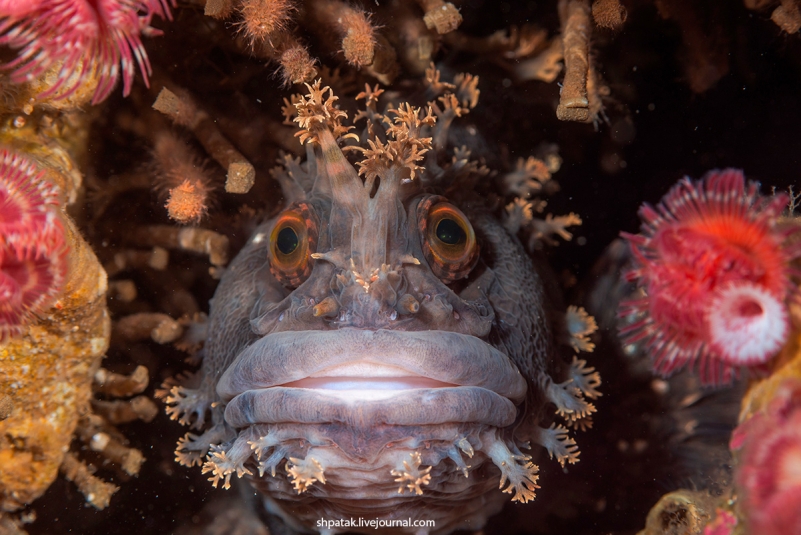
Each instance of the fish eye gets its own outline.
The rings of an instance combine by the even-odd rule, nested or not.
[[[279,252],[284,255],[288,255],[295,251],[299,244],[299,239],[295,230],[290,226],[286,226],[279,231],[276,240],[276,246]]]
[[[457,245],[466,241],[467,236],[463,228],[455,221],[449,217],[445,217],[438,222],[436,229],[435,234],[438,239],[445,244],[450,245]]]
[[[423,253],[434,274],[444,282],[449,283],[467,276],[477,262],[479,250],[473,229],[467,217],[457,208],[440,197],[434,197],[423,200],[418,208],[418,222],[422,235]]]
[[[304,203],[298,203],[278,216],[270,235],[270,268],[272,275],[285,286],[292,288],[299,286],[311,273],[311,254],[315,251],[317,240],[317,224],[310,207]]]

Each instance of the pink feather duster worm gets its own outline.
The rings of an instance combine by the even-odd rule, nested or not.
[[[122,74],[123,94],[128,95],[131,89],[137,63],[147,85],[151,69],[149,61],[141,40],[141,33],[155,33],[150,24],[153,14],[170,19],[169,0],[0,0],[0,45],[6,45],[19,50],[17,58],[2,67],[11,71],[12,82],[19,83],[33,80],[60,63],[56,83],[39,97],[67,98],[93,76],[99,80],[92,99],[93,105],[105,100]]]
[[[630,242],[634,266],[624,277],[638,286],[638,297],[622,303],[618,314],[630,323],[620,331],[625,344],[642,343],[652,358],[655,370],[665,376],[686,365],[697,365],[703,384],[713,385],[729,383],[741,368],[763,365],[782,347],[789,333],[790,324],[786,301],[793,291],[791,262],[801,254],[794,236],[799,226],[779,223],[779,216],[788,203],[788,195],[760,196],[757,183],[746,181],[741,170],[727,169],[708,173],[702,180],[694,182],[687,177],[673,187],[656,208],[646,204],[639,213],[643,223],[640,235],[622,234]]]

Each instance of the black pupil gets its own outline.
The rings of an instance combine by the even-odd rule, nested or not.
[[[279,231],[277,236],[276,245],[279,251],[284,255],[288,255],[295,251],[299,244],[299,240],[297,234],[293,228],[289,227],[286,227]]]
[[[466,239],[466,234],[462,227],[455,221],[449,218],[444,218],[437,224],[436,233],[437,238],[444,243],[450,245],[456,245],[462,242]]]

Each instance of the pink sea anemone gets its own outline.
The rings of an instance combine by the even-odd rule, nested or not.
[[[66,274],[66,242],[65,233],[58,206],[58,199],[54,188],[43,180],[43,173],[34,162],[12,151],[0,149],[0,340],[18,333],[32,316],[50,306],[61,291]]]
[[[36,8],[44,0],[0,0],[0,13],[3,16],[20,16],[25,14]]]
[[[653,359],[655,370],[665,376],[688,364],[697,364],[704,384],[728,383],[741,367],[763,364],[773,356],[785,342],[789,332],[789,318],[785,303],[792,289],[790,262],[800,254],[797,245],[789,245],[788,238],[798,227],[778,224],[778,218],[789,199],[783,194],[767,197],[759,196],[757,183],[746,182],[741,170],[727,169],[708,173],[702,180],[694,182],[686,178],[673,187],[656,208],[646,204],[641,209],[642,231],[639,235],[623,234],[631,246],[634,265],[625,278],[639,286],[641,297],[621,303],[620,316],[632,320],[620,333],[626,343],[642,342]]]
[[[124,96],[130,93],[137,62],[147,85],[151,72],[150,64],[140,38],[142,33],[155,31],[149,26],[154,13],[166,19],[170,17],[169,0],[0,0],[0,44],[19,49],[18,57],[3,67],[11,70],[12,81],[20,83],[34,79],[60,63],[57,82],[39,98],[54,96],[65,99],[93,76],[99,80],[92,99],[93,104],[101,102],[110,94],[121,72]]]
[[[742,449],[736,474],[736,483],[743,495],[742,508],[747,518],[751,533],[763,535],[801,535],[801,382],[797,380],[787,380],[780,386],[774,398],[765,411],[756,414],[736,429],[732,439],[732,449]]]

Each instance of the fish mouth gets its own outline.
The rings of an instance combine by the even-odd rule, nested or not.
[[[421,331],[365,330],[345,328],[329,331],[280,332],[266,335],[242,351],[224,373],[217,385],[218,396],[227,403],[225,417],[227,422],[236,428],[259,423],[343,423],[356,426],[389,425],[421,425],[456,422],[466,422],[505,426],[514,422],[517,412],[516,406],[526,397],[527,385],[519,370],[504,353],[476,337],[448,331]]]

